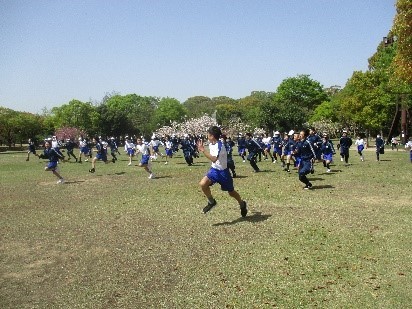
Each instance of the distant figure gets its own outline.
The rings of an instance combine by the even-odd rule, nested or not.
[[[342,137],[341,137],[339,142],[340,150],[341,161],[345,161],[345,162],[348,166],[349,162],[348,163],[349,156],[349,150],[352,144],[352,140],[351,138],[347,136],[347,132],[348,131],[344,130],[342,132]]]
[[[30,161],[29,160],[30,153],[33,153],[33,155],[38,156],[36,153],[35,144],[33,140],[31,139],[29,139],[28,142],[28,149],[26,161]]]
[[[378,133],[375,143],[376,149],[376,153],[377,161],[380,161],[380,154],[384,154],[384,142],[380,135]]]
[[[396,137],[392,137],[391,142],[391,146],[392,152],[395,148],[397,152],[398,150],[398,141]]]
[[[408,142],[405,145],[405,149],[408,150],[409,148],[410,156],[410,161],[412,164],[412,137],[410,137]]]
[[[364,161],[363,151],[365,147],[365,143],[363,139],[359,136],[358,136],[355,142],[355,147],[356,145],[358,153],[360,157],[361,162],[362,161]]]

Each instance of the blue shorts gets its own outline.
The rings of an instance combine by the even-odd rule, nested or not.
[[[334,154],[323,154],[323,159],[327,161],[332,161],[333,155]]]
[[[89,148],[87,147],[81,147],[80,152],[84,154],[89,154]]]
[[[358,145],[357,149],[358,149],[359,152],[362,152],[364,149],[364,145]]]
[[[211,168],[206,175],[207,176],[210,181],[211,179],[212,185],[218,182],[221,186],[221,190],[230,192],[234,191],[233,179],[232,178],[230,174],[228,169],[223,170],[219,170],[212,168]]]
[[[128,147],[127,152],[129,156],[134,156],[135,152],[135,150],[131,148],[129,148]]]
[[[266,150],[270,151],[271,149],[271,144],[266,144],[265,147]]]
[[[150,156],[151,155],[142,155],[142,157],[140,163],[140,164],[145,165],[149,164]]]
[[[238,151],[239,156],[240,155],[244,155],[246,152],[246,148],[239,148]]]
[[[290,150],[284,150],[283,155],[291,155],[292,153],[292,151]]]
[[[58,162],[56,161],[52,161],[54,162],[49,162],[47,166],[47,169],[51,170],[55,170],[57,168]]]
[[[282,148],[278,147],[274,147],[274,151],[273,152],[278,154],[281,155],[282,153]]]
[[[153,146],[153,150],[154,152],[158,152],[159,151],[159,147],[157,146]]]
[[[98,153],[97,152],[96,157],[97,159],[105,162],[107,161],[107,156],[106,154]]]
[[[173,153],[173,150],[169,148],[167,148],[166,151],[166,155],[170,157],[172,157]]]

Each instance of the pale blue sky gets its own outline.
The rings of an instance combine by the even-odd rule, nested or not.
[[[109,1],[52,0],[42,1],[0,0],[0,105],[16,110],[40,113],[43,107],[49,108],[67,103],[74,98],[83,101],[100,101],[106,93],[117,92],[123,95],[133,93],[144,96],[172,97],[184,102],[187,98],[198,95],[211,97],[226,96],[236,99],[249,95],[251,91],[275,91],[283,79],[306,73],[326,87],[334,85],[343,86],[355,70],[367,70],[367,59],[374,54],[379,43],[392,27],[396,0],[273,0],[227,1],[223,0],[185,1],[170,0],[136,1],[115,0]]]

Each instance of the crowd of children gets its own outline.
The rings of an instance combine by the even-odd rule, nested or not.
[[[243,162],[247,160],[255,173],[260,172],[257,162],[270,159],[274,164],[280,161],[283,170],[290,173],[292,167],[297,168],[298,178],[304,185],[304,189],[312,189],[313,185],[306,176],[314,173],[314,162],[322,163],[327,173],[331,172],[330,165],[336,152],[334,145],[326,132],[320,135],[313,129],[296,132],[292,130],[283,134],[283,139],[279,131],[275,131],[273,135],[263,134],[256,136],[250,133],[237,135],[236,144],[230,136],[223,135],[219,127],[214,126],[208,129],[207,140],[209,147],[209,153],[205,149],[204,143],[206,139],[202,136],[193,136],[186,133],[180,138],[174,135],[161,138],[153,135],[150,141],[146,141],[141,137],[133,137],[125,136],[124,141],[124,150],[128,157],[128,166],[132,165],[133,158],[140,154],[141,158],[138,166],[143,168],[149,175],[149,179],[154,179],[151,162],[160,158],[164,159],[166,165],[176,152],[182,150],[184,159],[188,166],[192,166],[195,158],[199,158],[199,151],[212,162],[211,169],[200,182],[200,186],[208,201],[207,206],[202,211],[208,213],[217,203],[211,193],[210,186],[219,182],[223,191],[228,191],[229,195],[238,201],[243,218],[247,213],[246,203],[234,189],[233,178],[237,178],[235,163],[233,156],[233,148],[237,145],[239,156]],[[94,173],[96,169],[96,162],[99,161],[116,163],[120,154],[118,146],[121,142],[112,137],[106,140],[101,137],[96,136],[90,141],[82,137],[78,138],[78,144],[71,139],[60,141],[54,136],[43,142],[44,150],[42,154],[38,154],[33,140],[29,138],[27,157],[28,162],[31,154],[49,161],[44,170],[52,172],[58,179],[59,184],[65,183],[63,178],[58,172],[58,161],[66,161],[74,158],[75,162],[81,163],[92,158],[90,173]],[[347,131],[343,130],[337,146],[341,161],[349,166],[349,150],[352,145],[352,139],[348,136]],[[363,150],[367,147],[363,137],[358,136],[354,144],[355,145],[361,161],[364,161]],[[384,141],[378,134],[375,141],[377,162],[384,151]],[[412,137],[404,147],[410,151],[410,159],[412,164]],[[77,146],[79,150],[78,158],[73,152]],[[108,159],[108,148],[110,149],[111,160]],[[165,155],[161,152],[160,147],[164,147]],[[93,148],[97,152],[93,158]],[[66,151],[67,157],[63,154],[62,149]]]

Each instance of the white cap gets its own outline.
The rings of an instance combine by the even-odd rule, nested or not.
[[[294,130],[290,130],[288,134],[290,136],[294,134]]]
[[[279,135],[281,133],[279,131],[275,131],[274,134],[275,135]]]

